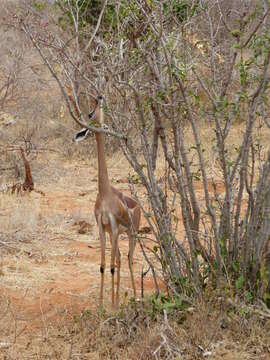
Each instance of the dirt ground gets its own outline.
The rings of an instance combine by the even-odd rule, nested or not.
[[[86,359],[99,359],[100,349],[93,356],[79,357],[69,357],[67,346],[65,355],[61,354],[61,335],[69,340],[74,334],[62,335],[67,323],[73,322],[75,317],[88,311],[97,315],[100,278],[99,270],[100,256],[100,245],[93,210],[97,192],[97,164],[94,155],[87,161],[64,160],[56,154],[44,154],[34,160],[32,169],[36,189],[43,191],[45,195],[33,192],[25,195],[13,195],[6,193],[0,193],[0,359]],[[116,152],[108,160],[109,175],[113,186],[124,192],[129,193],[128,175],[132,172],[126,161],[120,153]],[[132,296],[132,292],[127,259],[128,243],[126,236],[120,236],[121,263],[121,280],[120,291],[122,304],[127,303]],[[247,351],[241,358],[239,350],[243,347],[240,343],[231,344],[228,336],[222,349],[228,353],[228,357],[221,355],[215,359],[254,359]],[[134,272],[139,296],[140,295],[142,267],[148,268],[137,244],[134,260]],[[105,282],[105,309],[111,310],[111,280],[109,266],[106,267]],[[209,333],[210,324],[195,316],[192,333],[199,331],[197,338],[201,338],[200,327],[206,327],[205,335]],[[154,285],[150,273],[144,280],[144,292],[149,294],[153,293]],[[147,202],[147,197],[142,186],[138,183],[135,188],[141,200]],[[180,212],[177,210],[179,238],[183,238],[184,231]],[[202,183],[198,182],[195,187],[199,201],[203,201]],[[50,344],[50,349],[58,345],[57,356],[48,352],[48,342],[54,339],[54,345]],[[221,196],[224,191],[223,183],[219,182],[217,173],[217,191]],[[108,240],[106,248],[106,258],[109,265],[110,245]],[[150,240],[152,234],[147,234],[146,244],[150,247],[155,244]],[[219,325],[213,325],[213,337],[220,329]],[[159,164],[160,177],[162,178],[163,165]],[[42,354],[42,345],[45,341],[47,346]],[[265,346],[262,339],[262,353],[265,354]],[[145,219],[142,219],[141,227],[147,225]],[[190,341],[189,331],[187,329],[186,338]],[[209,191],[213,197],[213,190],[209,184]],[[195,324],[199,321],[203,321],[200,326]],[[268,359],[264,355],[259,359]],[[160,278],[160,286],[164,286]],[[206,336],[205,343],[210,340]],[[237,350],[231,349],[233,344]]]
[[[23,195],[0,194],[0,248],[1,252],[0,263],[0,285],[2,308],[13,313],[14,321],[8,324],[4,321],[0,321],[0,332],[1,336],[0,343],[9,343],[11,335],[15,332],[14,327],[16,322],[16,342],[30,332],[43,326],[44,322],[51,322],[64,313],[72,315],[78,314],[82,309],[97,309],[100,278],[99,272],[100,254],[100,246],[93,211],[97,190],[97,165],[92,166],[88,164],[61,164],[62,169],[58,169],[60,176],[57,172],[57,165],[52,162],[43,175],[46,180],[46,187],[41,180],[35,186],[44,192],[45,196],[34,192]],[[120,247],[122,256],[121,275],[121,301],[124,302],[132,296],[131,285],[127,259],[128,249],[128,242],[126,236],[120,236]],[[111,181],[118,189],[128,193],[127,173],[120,172],[116,161],[110,170]],[[144,262],[138,245],[133,262],[138,292],[140,294],[141,273]],[[105,306],[110,308],[111,280],[108,266],[106,267],[105,282]],[[144,281],[144,288],[145,292],[153,290],[152,280],[146,277]],[[107,264],[109,263],[110,245],[108,240],[106,248]],[[1,312],[0,316],[7,316],[7,311]],[[122,169],[127,168],[121,159]],[[143,194],[142,188],[138,185],[138,190]]]

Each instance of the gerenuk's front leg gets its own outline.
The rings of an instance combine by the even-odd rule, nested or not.
[[[111,268],[112,288],[112,305],[114,308],[115,304],[115,279],[114,274],[115,276],[115,262],[116,256],[118,249],[118,231],[115,220],[112,214],[109,215],[109,216],[111,228],[111,235],[110,233],[111,239]]]
[[[104,284],[105,266],[106,268],[105,257],[106,237],[105,230],[103,227],[101,218],[101,214],[98,218],[99,237],[100,241],[101,251],[101,261],[100,266],[101,280],[100,289],[99,304],[102,308],[103,304],[103,298]]]

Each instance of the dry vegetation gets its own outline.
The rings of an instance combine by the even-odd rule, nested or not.
[[[177,309],[164,318],[163,310],[169,311],[165,305],[156,304],[150,296],[154,287],[149,273],[144,281],[147,302],[143,310],[140,305],[125,307],[127,289],[131,293],[127,261],[127,247],[123,238],[120,243],[124,259],[122,270],[122,299],[123,307],[119,314],[96,312],[99,282],[99,243],[92,209],[94,204],[97,184],[97,166],[95,158],[81,157],[79,162],[75,158],[68,159],[61,154],[60,147],[56,147],[54,152],[43,152],[32,160],[33,177],[39,189],[45,191],[45,197],[35,193],[16,196],[9,194],[0,194],[0,247],[1,251],[0,268],[1,303],[0,320],[0,358],[7,359],[124,359],[157,359],[162,358],[199,359],[205,356],[213,359],[267,359],[270,355],[270,346],[268,334],[270,324],[266,312],[261,316],[254,313],[254,309],[242,307],[241,303],[234,306],[230,302],[230,292],[218,294],[209,292],[209,297],[191,304],[175,304]],[[107,159],[113,183],[120,189],[128,191],[127,177],[131,172],[121,153],[117,153]],[[137,283],[139,287],[143,259],[138,247],[135,256],[135,270]],[[214,167],[211,160],[211,145],[205,140],[206,149],[209,153],[209,167],[219,176],[218,163]],[[110,309],[110,277],[107,271],[106,282],[107,308]],[[235,136],[231,138],[233,145],[237,144],[241,124],[235,126]],[[157,165],[160,178],[164,175],[164,163],[161,159]],[[212,130],[201,127],[201,132],[207,140]],[[145,198],[142,186],[137,184],[141,198]],[[184,232],[179,213],[179,232]],[[84,233],[79,224],[89,224]],[[196,186],[198,193],[203,189],[199,181]],[[267,137],[266,131],[263,135],[266,145]],[[149,241],[148,246],[154,245]]]
[[[97,310],[100,252],[99,241],[93,211],[97,188],[96,148],[92,138],[78,145],[71,143],[75,128],[56,84],[36,53],[15,30],[7,37],[5,31],[0,27],[0,85],[9,69],[14,70],[14,54],[9,58],[10,50],[16,48],[22,59],[19,70],[15,67],[18,75],[14,90],[0,105],[0,188],[5,184],[15,183],[24,179],[24,169],[19,150],[20,146],[24,146],[28,155],[36,188],[45,193],[15,194],[0,192],[0,360],[27,359],[143,359],[199,359],[204,358],[229,360],[270,359],[270,312],[263,304],[246,305],[231,286],[227,283],[219,289],[213,289],[210,283],[201,297],[168,299],[165,295],[157,300],[153,297],[154,286],[150,271],[144,279],[145,303],[136,302],[130,297],[131,289],[127,259],[127,242],[123,236],[120,241],[123,262],[121,276],[121,308],[117,313],[109,311],[110,277],[106,269],[106,311]],[[136,173],[130,166],[120,149],[118,140],[109,137],[106,142],[110,179],[117,188],[124,191],[130,191],[129,177],[133,180],[138,195],[146,209],[151,210],[146,191]],[[222,176],[222,167],[217,156],[214,132],[210,125],[201,122],[196,125],[202,141],[207,174],[216,181],[218,195],[224,198],[225,191]],[[254,132],[261,146],[261,160],[265,159],[269,148],[270,131],[261,118],[257,118]],[[241,119],[232,126],[226,146],[232,150],[239,147],[245,124]],[[168,169],[161,149],[159,149],[155,175],[164,190],[168,184],[162,180],[167,176]],[[139,289],[141,284],[141,273],[147,266],[138,245],[135,255],[135,278]],[[177,236],[183,240],[185,231],[180,208],[176,208]],[[198,202],[203,204],[205,195],[202,180],[194,181]],[[194,141],[191,127],[187,125],[184,131],[185,141],[191,148]],[[160,288],[167,292],[157,263],[157,271]],[[153,250],[153,236],[148,234],[144,244]],[[195,160],[194,170],[197,166],[195,153],[190,150],[189,161]],[[0,5],[0,13],[6,4],[12,1],[3,1]],[[168,202],[173,198],[173,192],[169,189]],[[214,198],[213,189],[210,185],[210,197]],[[141,164],[146,160],[138,155]],[[153,254],[148,251],[148,255],[154,260]],[[144,218],[142,226],[148,225]],[[246,193],[241,201],[246,202]]]
[[[234,305],[229,302],[222,296],[215,294],[210,301],[197,301],[192,308],[179,303],[167,313],[163,304],[156,309],[148,298],[144,307],[140,305],[132,304],[123,307],[117,314],[101,313],[91,310],[84,310],[76,315],[68,310],[64,311],[56,311],[53,321],[42,316],[40,327],[23,325],[22,321],[14,311],[13,307],[5,298],[1,297],[1,349],[4,359],[130,359],[199,359],[203,358],[233,360],[269,359],[270,345],[268,333],[270,329],[270,320],[256,314],[252,308],[243,308],[240,304]]]

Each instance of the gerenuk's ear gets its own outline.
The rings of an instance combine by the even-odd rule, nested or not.
[[[89,129],[83,128],[77,133],[76,134],[73,139],[73,142],[78,142],[84,140],[87,136],[89,132]]]

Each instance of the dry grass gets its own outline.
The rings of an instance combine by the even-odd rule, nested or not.
[[[63,343],[64,351],[60,340],[63,335],[62,330],[66,328],[73,316],[89,306],[93,309],[96,305],[99,285],[99,272],[100,250],[93,212],[93,205],[96,197],[97,179],[97,166],[95,159],[85,162],[75,163],[63,162],[62,158],[51,154],[50,161],[45,156],[36,158],[33,174],[35,179],[36,169],[40,169],[38,180],[38,187],[45,192],[45,197],[35,193],[22,195],[0,194],[0,292],[1,296],[0,313],[0,358],[12,359],[51,358],[68,358],[69,349],[66,336]],[[121,282],[121,297],[125,299],[124,292],[131,293],[127,257],[127,241],[121,237],[120,242],[122,257]],[[111,173],[114,183],[121,180],[127,165],[115,155],[116,162],[112,166]],[[139,283],[142,260],[142,256],[138,250],[135,256],[135,275]],[[105,295],[109,300],[110,290],[109,267],[106,272]],[[78,225],[80,222],[89,224],[87,232],[82,234]],[[118,189],[127,190],[129,185],[124,182],[118,182]],[[147,278],[145,291],[152,292],[152,283]],[[110,249],[109,244],[106,251],[109,260]],[[47,167],[41,166],[42,161],[47,162]],[[56,334],[58,322],[60,334]],[[34,328],[36,336],[31,340]],[[119,166],[123,170],[119,174]],[[29,340],[31,345],[27,351]]]
[[[150,301],[143,307],[139,304],[133,304],[124,307],[117,313],[100,313],[90,310],[85,310],[74,317],[69,311],[58,315],[57,320],[49,322],[44,321],[41,327],[35,330],[35,336],[29,337],[29,329],[25,332],[16,328],[16,316],[7,302],[2,296],[1,300],[0,324],[3,331],[3,323],[7,324],[0,343],[3,359],[122,359],[177,359],[192,360],[206,358],[218,360],[233,360],[270,359],[270,341],[269,337],[270,321],[250,313],[241,313],[241,305],[237,308],[233,308],[223,299],[213,298],[211,302],[199,301],[194,307],[184,310],[180,308],[173,310],[168,316],[161,312],[159,313],[154,312]],[[26,335],[28,335],[27,342],[23,341]]]
[[[23,196],[0,195],[0,240],[6,244],[0,247],[0,288],[1,292],[0,317],[0,359],[157,359],[161,358],[190,359],[199,359],[204,357],[212,359],[265,359],[270,358],[267,332],[270,328],[269,321],[262,320],[257,316],[242,314],[214,298],[211,303],[202,301],[187,313],[181,308],[171,314],[167,324],[163,314],[153,314],[151,306],[146,309],[127,307],[118,314],[97,314],[96,308],[99,283],[98,269],[99,265],[99,243],[92,209],[94,204],[97,187],[97,166],[95,152],[90,155],[81,151],[79,147],[63,156],[58,141],[53,139],[53,148],[58,151],[40,153],[32,161],[32,169],[37,188],[45,192],[45,197],[33,193]],[[108,160],[109,173],[113,183],[122,191],[128,190],[127,176],[133,173],[127,162],[119,152],[115,152]],[[122,239],[123,266],[121,287],[123,302],[126,289],[130,293],[130,282],[126,259],[127,251],[124,239]],[[206,140],[211,137],[212,130],[202,126],[200,130],[205,148],[205,154],[210,170],[212,151],[212,143]],[[232,150],[239,142],[239,132],[245,124],[239,124],[233,130],[231,138]],[[142,256],[137,249],[135,260],[136,279],[140,279]],[[90,224],[87,234],[80,234],[76,224],[83,220]],[[161,155],[157,167],[157,177],[162,177],[166,170]],[[110,294],[110,275],[106,272],[106,299]],[[146,278],[145,291],[151,293],[154,284]],[[267,150],[267,133],[262,131],[262,143]],[[146,199],[143,188],[136,184],[141,199]],[[192,145],[192,136],[187,128],[186,138]],[[216,163],[214,176],[218,178],[218,165]],[[76,155],[80,160],[74,161],[72,157]],[[14,134],[18,131],[13,127]],[[108,246],[107,256],[110,250]]]
[[[55,151],[41,152],[31,160],[33,177],[37,188],[45,192],[45,197],[33,193],[23,196],[12,196],[8,194],[0,194],[0,241],[6,245],[0,245],[0,289],[2,294],[0,308],[0,359],[23,359],[157,359],[161,358],[200,359],[204,354],[213,359],[270,359],[268,350],[270,345],[266,329],[270,328],[269,323],[256,317],[246,317],[219,304],[202,302],[196,305],[194,311],[183,313],[182,308],[170,315],[168,325],[162,313],[152,317],[152,310],[126,308],[119,314],[97,314],[95,310],[99,284],[99,244],[93,211],[97,187],[97,166],[94,139],[86,142],[83,146],[72,146],[70,133],[67,141],[67,135],[54,139],[44,144]],[[120,152],[115,152],[108,160],[109,173],[113,184],[123,191],[127,191],[129,187],[127,180],[129,174],[134,174]],[[200,129],[209,171],[211,171],[213,146],[211,142],[212,130],[202,125]],[[120,244],[122,248],[123,260],[121,291],[123,302],[125,291],[131,293],[129,276],[126,258],[127,248],[123,238]],[[240,124],[234,127],[230,138],[232,151],[239,143],[239,133],[245,124]],[[137,249],[135,260],[135,275],[139,282],[143,258]],[[49,122],[52,127],[45,132],[38,130],[34,135],[34,141],[44,141],[43,136],[53,133],[55,124]],[[156,172],[158,178],[164,176],[166,168],[160,154]],[[80,234],[77,225],[81,220],[90,223],[89,230],[86,234]],[[268,133],[262,130],[260,134],[265,151],[269,146],[267,139]],[[110,294],[110,277],[107,271],[105,287],[107,300]],[[140,184],[136,184],[140,198],[146,200],[145,191]],[[145,291],[151,293],[153,286],[152,281],[146,278]],[[10,130],[13,137],[23,127],[20,123]],[[185,134],[187,143],[194,143],[188,128]],[[213,176],[218,179],[219,173],[218,163],[213,168]],[[74,148],[63,155],[61,146],[65,149]],[[89,311],[81,311],[90,307]],[[108,246],[107,257],[110,250]]]
[[[34,146],[30,159],[35,186],[46,193],[45,197],[33,193],[25,196],[12,196],[8,194],[0,194],[0,360],[31,359],[137,359],[204,359],[229,360],[270,359],[270,322],[241,307],[233,307],[221,297],[211,293],[212,301],[199,301],[187,310],[180,306],[167,316],[153,309],[150,299],[144,308],[139,304],[124,305],[119,313],[100,313],[96,308],[99,283],[99,242],[93,214],[93,209],[97,188],[97,167],[95,142],[93,138],[76,146],[72,144],[72,138],[76,130],[64,105],[58,88],[34,51],[28,49],[25,55],[26,67],[22,67],[17,97],[5,105],[0,114],[0,166],[12,168],[6,171],[1,170],[0,185],[23,179],[24,175],[22,162],[16,151],[5,152],[6,145],[17,148],[27,140]],[[107,143],[109,172],[113,183],[121,190],[128,190],[127,178],[134,173],[121,153],[117,151],[118,145],[112,138]],[[205,123],[198,125],[209,175],[219,179],[220,171],[215,155],[213,130]],[[10,65],[9,49],[17,48],[19,44],[24,45],[14,32],[6,35],[5,29],[0,28],[0,38],[3,44],[0,53],[0,81]],[[122,250],[121,297],[124,303],[127,299],[125,293],[131,294],[125,239],[121,238],[120,245]],[[229,141],[232,155],[242,139],[239,135],[244,127],[244,123],[233,126]],[[192,167],[195,172],[198,167],[191,130],[187,127],[185,131],[185,140],[190,146],[188,157],[194,160]],[[269,131],[258,122],[256,137],[261,140],[263,153],[269,148]],[[138,249],[135,255],[135,277],[139,280],[143,259]],[[156,172],[157,178],[164,176],[167,169],[160,151]],[[109,299],[110,291],[110,275],[106,270],[105,297]],[[7,5],[17,4],[19,0],[2,0],[0,7],[3,13]],[[153,288],[152,280],[145,279],[145,293],[151,294]],[[88,232],[81,234],[76,223],[89,223]],[[140,198],[146,201],[145,190],[136,183]],[[108,246],[107,257],[111,253]],[[109,300],[105,304],[109,309]]]

